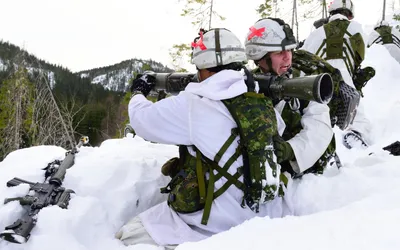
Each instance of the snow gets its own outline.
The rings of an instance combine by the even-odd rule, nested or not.
[[[91,82],[93,84],[98,84],[102,85],[105,89],[115,91],[125,91],[129,84],[129,82],[133,76],[135,72],[137,73],[143,71],[142,67],[145,65],[149,65],[155,72],[164,72],[169,69],[161,64],[148,60],[133,59],[131,64],[122,68],[117,69],[110,71],[106,74],[96,75],[96,72],[92,73],[93,74],[93,78]],[[90,77],[89,73],[82,73],[80,77]]]
[[[56,83],[55,80],[55,76],[54,72],[50,71],[51,72],[48,72],[47,76],[48,76],[50,87],[53,89]]]
[[[6,66],[0,57],[0,71],[5,71],[7,68],[7,64]]]
[[[106,74],[102,74],[102,75],[97,76],[94,78],[93,78],[92,82],[93,84],[97,84],[104,81],[106,78]]]
[[[335,128],[338,145],[338,153],[344,166],[340,169],[328,169],[322,176],[306,175],[300,180],[295,180],[286,195],[293,196],[293,216],[275,219],[265,218],[255,218],[227,231],[211,237],[203,241],[183,244],[176,249],[272,249],[276,250],[285,249],[311,250],[316,249],[348,250],[361,249],[400,249],[400,239],[397,231],[400,215],[400,157],[391,155],[381,148],[400,139],[400,99],[398,95],[400,91],[400,66],[381,45],[374,45],[368,49],[364,66],[373,66],[376,70],[376,75],[364,89],[366,112],[373,125],[373,143],[367,150],[355,149],[348,150],[340,144],[342,131]],[[62,209],[56,206],[43,208],[38,216],[38,221],[28,242],[21,245],[0,241],[0,250],[33,250],[62,249],[85,250],[133,249],[142,250],[163,248],[146,245],[139,245],[126,247],[113,236],[121,226],[135,215],[154,205],[165,201],[166,197],[159,193],[159,188],[167,184],[168,178],[161,176],[160,168],[165,161],[178,154],[176,146],[151,143],[137,137],[129,136],[125,138],[106,140],[98,147],[84,146],[76,156],[75,165],[67,171],[63,186],[76,192],[72,197],[68,209]],[[55,146],[38,146],[12,152],[0,164],[0,199],[26,195],[28,188],[27,184],[7,189],[6,182],[14,177],[36,182],[44,181],[42,168],[49,162],[64,157],[65,150]],[[24,211],[18,202],[11,202],[5,205],[0,203],[0,231],[23,215]]]

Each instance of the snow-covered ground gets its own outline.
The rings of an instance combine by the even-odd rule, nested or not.
[[[292,249],[305,250],[316,249],[353,250],[400,249],[400,239],[398,230],[400,219],[400,157],[390,155],[387,151],[383,151],[382,147],[400,139],[400,66],[381,45],[373,45],[368,51],[364,66],[371,65],[376,69],[376,77],[368,83],[364,91],[366,112],[373,124],[373,136],[374,144],[365,150],[354,149],[348,150],[338,143],[338,152],[344,166],[340,170],[330,169],[321,176],[307,175],[293,183],[288,194],[293,196],[294,215],[279,219],[255,218],[225,232],[200,242],[182,244],[176,249],[274,249]],[[163,201],[167,198],[159,193],[159,188],[168,183],[168,178],[161,176],[160,168],[165,161],[178,154],[176,146],[150,143],[138,137],[107,140],[99,147],[82,147],[76,158],[75,165],[67,171],[63,186],[76,192],[66,210],[55,206],[44,208],[39,214],[37,223],[28,242],[22,245],[12,244],[0,240],[0,250],[32,250],[61,249],[84,250],[137,249],[162,249],[153,246],[143,245],[125,247],[119,240],[114,239],[115,232],[130,218],[151,206]],[[43,169],[51,160],[64,158],[65,149],[53,146],[39,146],[12,152],[0,165],[0,201],[8,197],[14,197],[26,194],[28,190],[27,184],[7,189],[6,184],[7,180],[17,177],[36,182],[43,182]],[[18,202],[12,202],[5,205],[0,202],[0,231],[6,226],[12,223],[25,212]],[[341,142],[341,131],[336,130],[337,141]]]

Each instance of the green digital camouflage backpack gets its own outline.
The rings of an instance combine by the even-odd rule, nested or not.
[[[364,59],[365,53],[365,44],[361,34],[357,33],[353,35],[347,31],[348,26],[350,25],[350,21],[346,20],[341,20],[337,19],[328,23],[323,26],[325,31],[326,37],[315,54],[322,58],[326,60],[337,59],[343,59],[347,68],[348,72],[352,75],[354,75],[355,70],[359,67]],[[347,35],[350,42],[345,38]],[[324,44],[326,46],[324,49]]]
[[[381,39],[382,44],[388,44],[393,43],[392,31],[392,27],[388,26],[382,26],[375,29],[379,34],[381,36],[377,38],[373,43],[377,42],[378,38],[379,40]]]
[[[161,193],[168,193],[168,204],[175,211],[181,213],[191,213],[203,209],[202,224],[206,225],[210,214],[212,201],[221,195],[233,184],[243,192],[242,207],[246,205],[254,211],[258,213],[259,205],[273,199],[278,195],[283,195],[283,189],[281,185],[287,184],[287,177],[280,173],[279,168],[273,159],[273,137],[277,132],[277,123],[274,108],[270,99],[261,94],[249,92],[223,102],[236,122],[237,128],[232,129],[231,135],[218,152],[213,160],[206,158],[196,147],[191,146],[196,153],[196,157],[190,154],[187,146],[180,146],[180,158],[173,158],[163,166],[163,174],[171,176],[172,180],[166,187],[161,189]],[[222,167],[217,164],[238,135],[240,138],[237,150]],[[242,155],[243,157],[243,166],[237,169],[236,173],[232,175],[228,172],[230,166]],[[214,192],[214,183],[222,177],[226,178],[227,182],[219,189]],[[243,175],[243,182],[238,180]],[[266,161],[270,167],[266,167]],[[207,172],[209,179],[205,177]]]

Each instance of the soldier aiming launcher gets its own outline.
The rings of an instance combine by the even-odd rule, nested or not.
[[[333,95],[333,84],[331,76],[326,73],[321,74],[290,79],[283,77],[260,75],[248,75],[258,82],[259,88],[259,92],[274,99],[282,99],[286,97],[293,97],[305,100],[318,102],[325,104],[329,103]],[[190,82],[198,82],[197,75],[192,73],[157,73],[150,71],[146,71],[145,74],[155,77],[155,85],[154,90],[158,92],[158,99],[164,98],[167,93],[175,95],[184,90]],[[132,133],[135,135],[134,131],[129,124],[125,127],[124,134],[125,137],[128,133]]]
[[[71,193],[75,193],[72,190],[61,187],[67,169],[68,169],[74,165],[75,154],[82,145],[87,144],[89,140],[87,136],[83,136],[80,140],[77,146],[70,151],[67,152],[65,159],[61,161],[57,160],[48,164],[48,166],[42,170],[45,170],[45,182],[43,183],[34,183],[19,178],[15,178],[7,182],[7,186],[10,187],[16,186],[22,184],[26,184],[30,185],[30,190],[34,192],[33,196],[29,194],[23,197],[11,198],[5,199],[4,204],[13,201],[19,201],[22,206],[29,206],[28,211],[20,218],[11,225],[7,226],[4,231],[0,233],[0,237],[5,240],[10,242],[19,244],[24,243],[29,239],[31,231],[36,223],[36,217],[42,208],[51,205],[57,205],[62,208],[67,208]],[[46,183],[46,179],[50,180]]]
[[[353,122],[359,102],[360,96],[357,90],[352,88],[342,81],[337,88],[339,92],[334,95],[335,87],[330,73],[322,73],[317,75],[313,75],[291,78],[271,76],[272,75],[248,74],[245,79],[250,77],[257,81],[259,86],[259,92],[273,99],[280,100],[286,98],[297,98],[302,100],[318,102],[318,103],[327,104],[332,100],[339,105],[330,116],[335,119],[333,125],[337,125],[340,129],[344,130]],[[155,85],[155,90],[159,92],[159,97],[166,92],[175,95],[184,89],[191,82],[198,82],[197,75],[192,73],[156,73],[148,70],[145,74],[151,75],[156,78]],[[308,72],[307,68],[315,68],[314,61],[299,62],[295,56],[293,63],[307,74],[311,74],[314,72]],[[342,79],[340,72],[337,70],[333,72],[336,80]],[[316,66],[321,67],[327,67],[323,64]],[[306,63],[305,68],[300,66]],[[324,69],[329,72],[329,68]],[[331,70],[335,69],[330,66]]]

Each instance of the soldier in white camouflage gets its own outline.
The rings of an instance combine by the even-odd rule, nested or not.
[[[379,21],[375,26],[374,29],[369,36],[368,47],[372,46],[374,44],[380,44],[384,46],[389,52],[393,58],[397,60],[400,64],[400,33],[397,27],[394,27],[389,24],[389,22],[382,20],[383,21]]]
[[[274,107],[270,98],[256,91],[254,82],[249,83],[250,73],[244,66],[246,59],[244,47],[238,38],[227,29],[218,28],[201,32],[192,44],[193,51],[192,60],[197,69],[198,82],[191,82],[177,95],[153,103],[145,98],[155,85],[154,77],[148,74],[144,74],[133,81],[131,89],[133,95],[128,107],[131,127],[135,130],[136,135],[153,142],[175,145],[179,145],[179,157],[172,158],[162,168],[162,174],[172,177],[170,183],[160,191],[169,195],[167,200],[134,217],[116,233],[116,237],[126,245],[145,243],[172,249],[181,243],[198,241],[227,230],[257,216],[274,218],[292,214],[291,203],[284,195],[291,179],[288,173],[282,173],[276,159],[293,158],[289,151],[274,150],[274,138],[282,135],[285,126],[281,117]],[[246,81],[241,70],[245,72],[248,77]]]
[[[275,147],[277,152],[278,160],[283,169],[291,173],[294,178],[310,172],[315,173],[322,173],[329,161],[334,158],[335,146],[328,105],[318,103],[311,101],[310,102],[293,98],[281,100],[274,100],[275,107],[281,114],[285,122],[286,126],[283,136],[275,138]],[[292,66],[293,52],[297,45],[296,40],[290,27],[280,19],[272,18],[266,18],[258,21],[250,28],[245,41],[246,55],[249,60],[253,60],[258,67],[254,72],[280,77],[291,77],[290,74]]]
[[[361,69],[361,64],[364,59],[366,46],[366,37],[363,33],[361,25],[353,20],[354,16],[354,5],[351,0],[333,0],[328,7],[329,16],[328,22],[323,25],[312,32],[306,40],[302,48],[326,60],[334,67],[340,70],[345,83],[354,88],[360,90],[375,73],[371,67]],[[371,124],[364,111],[363,104],[363,99],[361,99],[353,122],[343,134],[343,144],[349,149],[355,147],[362,148],[366,148],[371,142],[370,134],[372,129]]]

